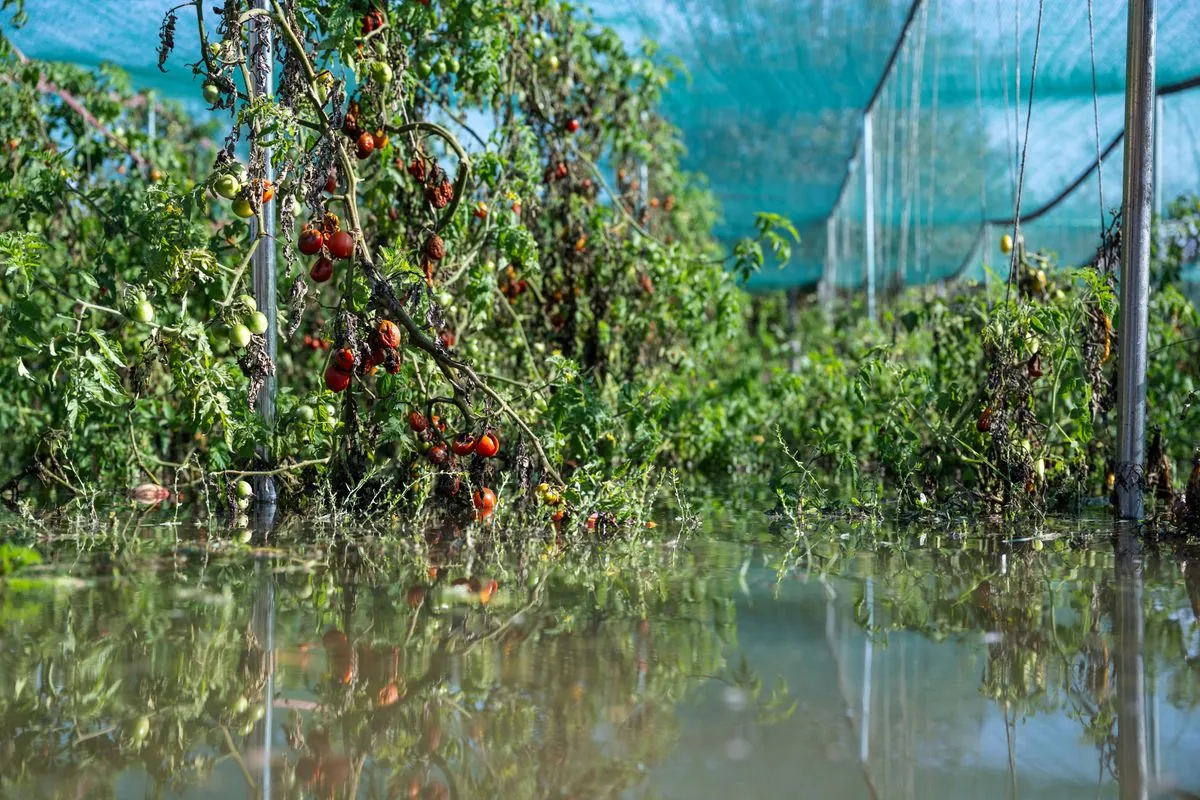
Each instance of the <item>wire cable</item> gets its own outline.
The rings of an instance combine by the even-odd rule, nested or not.
[[[1098,104],[1098,88],[1095,51],[1095,42],[1093,12],[1093,0],[1088,0],[1087,5],[1092,88],[1092,93],[1095,139],[1097,159],[1096,163],[1100,209],[1100,231],[1102,235],[1106,227],[1106,208],[1103,185],[1103,155],[1101,151],[1101,137]]]
[[[1010,257],[1010,268],[1006,292],[1006,305],[1011,298],[1011,292],[1016,273],[1017,258],[1021,248],[1017,245],[1020,241],[1020,213],[1031,122],[1032,108],[1035,91],[1044,7],[1044,0],[1039,0],[1031,74],[1024,137],[1020,157],[1013,226],[1014,230],[1013,237],[1014,245]]]

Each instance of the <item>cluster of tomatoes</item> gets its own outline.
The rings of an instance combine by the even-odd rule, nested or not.
[[[335,393],[343,391],[349,386],[352,376],[356,369],[364,376],[374,375],[381,365],[391,374],[399,373],[401,365],[401,357],[398,349],[401,341],[401,335],[398,326],[390,320],[385,319],[380,321],[369,340],[370,351],[367,357],[360,359],[350,347],[341,348],[335,352],[325,372],[324,378],[326,386]]]
[[[478,435],[465,432],[456,436],[447,444],[443,435],[446,428],[445,422],[435,415],[429,420],[419,411],[414,410],[409,415],[408,421],[427,460],[436,467],[454,469],[457,458],[472,456],[487,459],[496,458],[500,449],[500,441],[495,432],[489,429]],[[472,503],[478,513],[476,518],[482,521],[491,516],[497,505],[495,492],[486,486],[482,486],[472,495]],[[455,476],[453,494],[457,493],[458,480]]]
[[[361,127],[359,119],[360,110],[357,102],[351,101],[342,125],[342,133],[354,142],[356,155],[361,160],[368,159],[376,149],[383,149],[388,143],[388,136],[382,128],[378,129],[373,133]]]
[[[329,350],[331,346],[331,342],[322,338],[313,336],[309,334],[305,334],[303,338],[303,343],[305,347],[315,350],[321,350],[325,351]]]
[[[354,237],[348,232],[340,229],[340,221],[337,216],[328,212],[319,223],[311,223],[303,227],[298,240],[298,250],[305,255],[320,255],[310,269],[310,278],[316,283],[328,282],[333,276],[333,259],[344,260],[352,257],[355,244]]]
[[[237,349],[243,349],[249,345],[252,335],[265,335],[269,328],[269,321],[266,315],[257,309],[256,299],[249,295],[240,295],[234,308],[239,318],[230,328],[229,333],[230,343]]]
[[[517,273],[513,266],[509,265],[505,270],[504,277],[499,287],[502,294],[508,299],[510,303],[515,302],[517,298],[527,290],[528,286],[526,280],[522,278],[518,278]]]
[[[218,195],[231,201],[231,209],[235,215],[241,218],[248,218],[253,216],[255,212],[254,206],[251,200],[251,194],[257,194],[263,204],[272,200],[275,194],[275,189],[271,181],[266,180],[244,184],[244,167],[239,166],[239,171],[243,174],[242,179],[232,172],[226,172],[218,175],[212,182],[212,189]]]
[[[422,185],[426,201],[430,203],[435,209],[444,209],[454,197],[454,187],[447,174],[434,160],[428,163],[422,155],[415,155],[410,160],[405,168],[409,175]]]

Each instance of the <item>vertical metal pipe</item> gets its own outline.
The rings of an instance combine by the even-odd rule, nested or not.
[[[269,322],[266,338],[267,353],[272,363],[277,363],[278,329],[275,238],[276,234],[275,201],[263,203],[261,216],[266,237],[255,252],[252,262],[253,294],[258,308],[267,318]],[[273,94],[273,41],[269,16],[257,16],[251,20],[251,72],[257,91],[268,96]],[[277,381],[275,375],[270,375],[258,397],[257,410],[269,431],[275,427]],[[273,478],[269,476],[257,476],[255,488],[255,498],[258,503],[274,505],[277,496]],[[265,163],[263,179],[275,183],[270,149],[266,148],[264,153]],[[264,441],[259,448],[259,455],[269,464],[271,456],[268,446]],[[266,11],[270,8],[270,0],[253,0],[254,7]],[[253,235],[258,236],[257,221],[252,226]],[[266,48],[266,54],[262,53],[260,48]]]
[[[1128,18],[1124,171],[1124,206],[1122,220],[1123,254],[1120,287],[1118,426],[1116,487],[1117,515],[1123,519],[1139,519],[1143,512],[1142,474],[1144,465],[1148,299],[1153,191],[1155,71],[1155,0],[1130,0]]]
[[[876,319],[875,211],[873,112],[869,110],[863,116],[863,164],[864,196],[865,262],[868,317],[873,324]]]
[[[860,754],[860,761],[864,764],[868,763],[870,750],[871,702],[873,651],[874,597],[872,576],[867,576],[865,580],[865,600],[868,611],[867,627],[864,648],[863,685],[861,705]]]
[[[1117,728],[1116,759],[1120,800],[1145,800],[1148,796],[1145,703],[1143,565],[1140,541],[1133,526],[1126,524],[1118,532],[1116,544],[1116,573],[1113,622],[1116,652],[1117,706]]]

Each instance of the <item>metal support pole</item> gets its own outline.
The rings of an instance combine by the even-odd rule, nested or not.
[[[266,237],[257,249],[252,260],[252,274],[253,294],[258,308],[267,318],[269,322],[266,338],[266,351],[272,363],[277,363],[277,327],[278,323],[275,238],[276,234],[275,201],[271,200],[263,204],[261,216]],[[250,31],[251,43],[251,73],[257,92],[269,96],[273,93],[273,39],[268,15],[252,18]],[[275,426],[277,381],[275,375],[270,375],[258,397],[257,410],[269,431]],[[272,476],[257,476],[254,488],[255,500],[260,504],[274,505],[276,501],[276,488]],[[263,180],[275,182],[270,148],[266,148],[263,154],[265,161]],[[271,456],[268,446],[264,443],[259,448],[259,455],[269,464]],[[253,7],[269,12],[270,0],[254,0]],[[257,222],[252,225],[252,235],[258,237]]]
[[[1118,424],[1116,487],[1117,515],[1123,519],[1139,519],[1143,512],[1142,476],[1144,463],[1149,271],[1153,193],[1155,69],[1155,0],[1130,0],[1128,28],[1124,168],[1124,206],[1122,220],[1123,255],[1120,285]]]
[[[875,210],[873,119],[873,111],[867,111],[863,118],[863,168],[865,213],[864,217],[865,239],[864,243],[868,318],[873,324],[876,320]]]
[[[1116,759],[1120,800],[1145,800],[1148,796],[1145,703],[1143,568],[1141,545],[1134,529],[1126,523],[1117,534],[1116,551],[1116,577],[1113,622],[1116,653],[1117,705],[1117,728]]]

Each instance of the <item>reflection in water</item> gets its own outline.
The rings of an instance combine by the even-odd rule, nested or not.
[[[681,550],[612,545],[604,551],[566,556],[538,549],[506,557],[468,551],[416,556],[395,545],[322,555],[279,550],[255,560],[225,560],[183,549],[132,571],[68,565],[0,580],[0,797],[524,798],[529,797],[794,797],[935,798],[984,797],[1179,797],[1199,790],[1200,654],[1194,622],[1200,595],[1194,552],[1144,552],[1130,532],[1069,547],[1060,540],[1044,550],[982,539],[908,550],[897,533],[852,531],[807,543],[802,554],[771,546],[700,540]]]
[[[1117,771],[1121,800],[1141,800],[1148,797],[1146,774],[1145,683],[1144,657],[1143,564],[1140,543],[1130,526],[1122,526],[1116,545],[1116,579],[1114,609],[1114,631],[1117,654],[1116,664],[1118,696],[1117,723]]]

